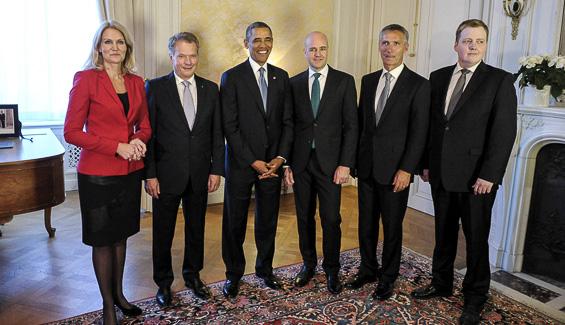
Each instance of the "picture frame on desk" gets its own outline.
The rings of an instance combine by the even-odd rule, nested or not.
[[[0,104],[0,137],[18,137],[21,133],[21,124],[18,118],[18,104]]]

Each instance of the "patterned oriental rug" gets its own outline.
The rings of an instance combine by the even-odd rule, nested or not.
[[[157,305],[153,297],[136,302],[145,312],[137,318],[124,318],[121,324],[318,324],[457,324],[463,305],[463,298],[459,290],[462,278],[457,276],[456,290],[453,297],[427,300],[413,300],[409,294],[414,288],[428,283],[431,260],[404,247],[400,274],[393,297],[383,302],[375,301],[370,297],[377,283],[367,285],[358,290],[345,290],[337,296],[327,292],[325,275],[319,266],[316,275],[309,285],[302,288],[292,288],[292,279],[299,270],[300,264],[277,268],[275,272],[284,282],[286,290],[276,291],[262,286],[262,281],[253,274],[247,275],[242,279],[239,296],[232,300],[226,300],[222,294],[223,281],[209,285],[213,295],[212,299],[205,301],[195,297],[189,289],[174,294],[173,307],[162,309]],[[558,322],[491,289],[491,295],[483,313],[482,324],[550,324]],[[341,273],[342,280],[349,279],[356,273],[359,261],[359,251],[355,249],[341,253],[342,268]],[[96,311],[49,324],[89,324],[97,322],[101,317],[102,311]]]

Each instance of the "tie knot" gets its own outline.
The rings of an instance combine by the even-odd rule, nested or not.
[[[186,80],[185,80],[181,83],[186,87],[184,88],[188,88],[190,85],[190,81]]]
[[[314,73],[313,75],[316,80],[320,78],[319,77],[321,76],[321,73]]]
[[[391,80],[392,76],[388,71],[384,76],[387,82]]]
[[[461,69],[460,71],[462,75],[465,75],[471,72],[470,70],[466,69]]]
[[[265,71],[264,67],[261,67],[259,70],[260,74],[263,75]]]

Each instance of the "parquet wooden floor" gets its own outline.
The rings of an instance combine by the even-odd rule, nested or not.
[[[36,324],[65,318],[101,308],[101,301],[91,262],[91,248],[81,243],[81,224],[77,192],[68,192],[66,202],[53,209],[53,226],[57,228],[55,238],[49,238],[43,226],[43,214],[38,212],[15,216],[13,221],[1,227],[4,236],[0,238],[0,325]],[[142,217],[140,232],[129,239],[124,284],[126,296],[132,301],[153,296],[157,290],[152,278],[151,244],[152,238],[150,213]],[[276,244],[274,266],[280,266],[301,262],[292,193],[282,197]],[[209,206],[206,223],[206,240],[204,269],[201,273],[201,278],[208,283],[225,279],[224,266],[221,256],[221,227],[222,205]],[[433,217],[409,208],[404,223],[404,245],[424,255],[431,256],[434,244]],[[342,250],[358,247],[357,238],[357,196],[355,187],[344,187],[342,202]],[[181,271],[184,237],[184,220],[179,216],[173,248],[173,256],[175,276],[173,291],[184,289]],[[245,248],[247,264],[246,273],[254,272],[255,247],[253,232],[253,216],[251,212],[249,220]],[[464,266],[464,243],[460,233],[459,252],[455,267],[460,268]],[[321,252],[321,232],[318,221],[318,251]]]

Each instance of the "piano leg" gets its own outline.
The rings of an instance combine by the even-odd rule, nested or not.
[[[52,208],[51,207],[44,209],[44,220],[45,228],[48,233],[50,238],[53,238],[55,234],[56,228],[53,228],[51,225],[51,212]]]

